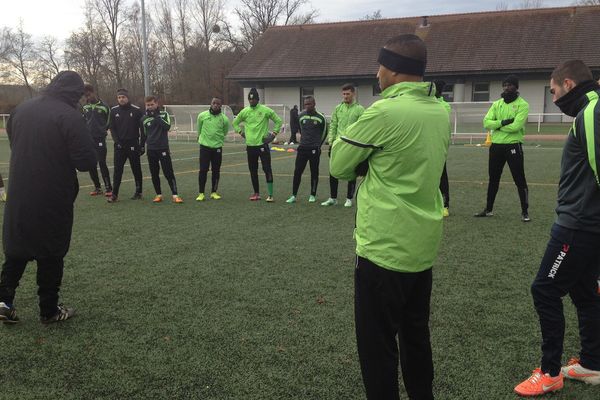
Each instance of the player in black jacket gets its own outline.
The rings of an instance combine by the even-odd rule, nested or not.
[[[176,181],[171,160],[168,139],[168,134],[170,127],[170,118],[167,112],[158,110],[158,99],[154,96],[147,96],[145,99],[145,114],[142,118],[142,122],[144,133],[146,134],[148,150],[147,154],[153,185],[157,194],[152,202],[159,203],[163,201],[159,174],[161,166],[172,192],[172,201],[175,203],[183,203],[183,200],[178,195]]]
[[[321,147],[327,136],[327,122],[325,116],[316,110],[316,102],[314,96],[306,96],[304,99],[304,110],[299,116],[299,120],[301,136],[301,141],[298,147],[293,180],[292,196],[287,201],[287,203],[295,203],[302,176],[307,163],[310,165],[311,179],[311,185],[309,203],[315,203],[318,181],[320,156],[321,154]]]
[[[90,84],[85,84],[85,90],[86,104],[83,106],[84,116],[89,129],[95,144],[98,162],[103,180],[107,197],[112,196],[112,187],[109,172],[106,161],[107,152],[106,145],[106,140],[110,109],[105,103],[98,99],[93,86]],[[103,194],[100,183],[97,168],[90,169],[90,176],[96,188],[89,194],[92,196]]]
[[[146,137],[141,124],[141,119],[144,113],[140,108],[130,103],[127,90],[125,89],[118,89],[117,94],[118,105],[111,108],[109,126],[114,143],[114,183],[112,196],[107,201],[115,203],[118,199],[118,195],[125,163],[128,158],[134,176],[136,189],[132,199],[136,200],[142,198],[142,175],[140,158],[145,152],[145,145]]]

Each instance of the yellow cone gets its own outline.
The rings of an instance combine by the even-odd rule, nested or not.
[[[488,130],[486,138],[484,145],[486,147],[490,147],[492,143],[491,138],[491,134]]]

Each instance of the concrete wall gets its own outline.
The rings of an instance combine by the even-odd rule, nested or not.
[[[531,115],[537,113],[544,113],[545,87],[549,85],[548,81],[540,81],[526,81],[520,82],[519,87],[519,91],[522,97],[529,103],[530,109],[530,121],[537,121],[538,117]]]
[[[261,94],[261,89],[258,89],[261,97],[261,103],[275,105],[284,105],[290,108],[294,105],[298,105],[301,111],[303,106],[300,102],[300,86],[271,86],[265,85],[264,94]],[[311,86],[305,85],[305,87],[313,87],[318,110],[328,116],[330,116],[335,107],[342,101],[340,85],[332,85],[317,85]],[[357,86],[357,99],[363,106],[367,107],[379,99],[379,96],[373,96],[373,90],[372,85],[365,84]],[[245,105],[248,105],[247,100],[247,96],[249,89],[244,87]]]
[[[299,100],[300,94],[298,87],[292,87],[288,86],[280,87],[271,87],[265,86],[265,98],[261,102],[264,104],[279,104],[288,106],[290,108],[294,105],[299,105],[300,109]]]
[[[529,120],[532,122],[537,122],[539,116],[535,115],[544,112],[545,88],[548,84],[548,82],[543,80],[521,80],[519,83],[519,91],[521,96],[529,103],[530,109],[530,116]],[[494,101],[500,98],[503,91],[501,81],[490,81],[490,101]],[[473,82],[465,82],[465,101],[470,101],[472,98]]]
[[[317,109],[321,112],[327,116],[331,116],[332,113],[335,108],[341,101],[341,91],[339,85],[329,85],[327,86],[315,87],[315,99],[317,103]]]

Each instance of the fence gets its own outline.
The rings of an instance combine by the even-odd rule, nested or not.
[[[9,116],[9,114],[0,114],[0,128],[1,130],[5,129],[7,120],[8,120]]]
[[[491,106],[492,102],[470,102],[462,103],[457,102],[451,103],[452,111],[450,118],[452,133],[452,143],[466,140],[470,143],[485,137],[486,131],[483,126],[483,120],[488,110]],[[569,129],[572,122],[572,118],[560,113],[529,113],[528,120],[525,129],[528,135],[536,134],[541,135],[556,135],[557,139],[562,139]]]
[[[456,102],[451,104],[452,110],[451,118],[452,134],[452,142],[468,140],[471,144],[474,140],[479,140],[487,134],[483,126],[483,119],[492,102],[472,102],[462,103]],[[196,122],[198,114],[209,109],[210,105],[165,105],[165,110],[171,115],[172,125],[170,133],[170,139],[177,140],[195,141],[197,137],[197,127]],[[530,113],[526,127],[526,134],[555,135],[559,138],[567,133],[572,123],[572,118],[560,113]],[[289,107],[282,105],[268,105],[283,119],[283,131],[289,132]],[[242,142],[243,140],[240,136],[234,133],[232,127],[226,139],[229,142]],[[233,122],[234,114],[229,106],[223,105],[222,109],[226,116]],[[9,114],[0,114],[0,131],[5,129]],[[274,126],[271,121],[270,128]]]

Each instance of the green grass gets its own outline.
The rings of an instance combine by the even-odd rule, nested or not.
[[[123,200],[113,205],[87,195],[90,189],[88,174],[79,174],[82,188],[76,203],[76,218],[70,252],[67,257],[62,298],[79,309],[78,317],[63,324],[45,327],[38,323],[34,265],[25,272],[16,300],[22,323],[16,326],[0,326],[2,342],[1,399],[364,399],[355,345],[353,317],[353,210],[308,204],[308,170],[300,188],[299,204],[289,205],[284,202],[290,192],[294,157],[284,153],[272,153],[277,203],[249,203],[250,186],[244,150],[239,144],[226,146],[221,183],[222,200],[197,204],[197,146],[174,142],[172,149],[183,205],[150,203],[153,193],[150,181],[145,180],[144,202],[127,200],[134,187],[128,170],[121,191]],[[443,244],[434,271],[431,326],[436,377],[435,392],[438,399],[515,399],[511,389],[540,363],[539,328],[529,289],[545,247],[554,212],[561,148],[526,147],[526,169],[530,188],[532,224],[520,223],[517,193],[506,167],[493,219],[474,220],[471,214],[484,206],[487,174],[487,150],[475,147],[454,146],[450,149],[448,165],[451,182],[451,217],[446,220]],[[563,392],[548,399],[598,399],[598,388],[568,382]],[[566,300],[567,330],[564,359],[578,352],[577,321],[572,307]],[[328,197],[327,159],[323,156],[319,199]],[[8,154],[7,141],[0,141],[0,171],[6,178]]]

